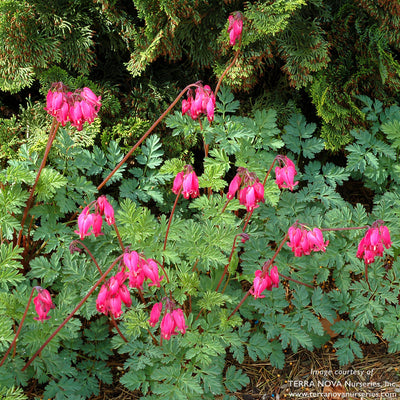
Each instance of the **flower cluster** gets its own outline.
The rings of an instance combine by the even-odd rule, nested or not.
[[[78,131],[82,131],[84,122],[92,123],[96,117],[101,106],[100,99],[102,98],[95,95],[92,90],[86,87],[82,89],[78,89],[74,92],[70,92],[66,86],[63,83],[59,82],[53,85],[53,88],[48,91],[46,105],[45,109],[49,114],[54,116],[64,127],[69,120],[71,125],[76,127]]]
[[[370,264],[374,262],[376,256],[383,257],[384,246],[386,249],[390,248],[392,243],[389,230],[388,230],[387,226],[383,225],[383,221],[376,221],[367,231],[365,235],[358,245],[358,250],[356,256],[364,259],[365,264]]]
[[[80,239],[83,240],[85,236],[90,236],[92,232],[96,237],[102,234],[101,230],[103,221],[102,216],[104,215],[106,221],[108,225],[112,225],[115,223],[114,212],[113,208],[105,196],[100,196],[96,201],[85,207],[81,213],[78,218],[78,229],[74,232],[80,235]],[[94,214],[89,212],[93,205],[95,209]],[[88,230],[92,227],[91,231]]]
[[[160,276],[157,262],[151,258],[147,260],[143,258],[135,251],[130,252],[126,252],[123,257],[124,264],[125,264],[129,271],[129,287],[133,288],[142,289],[145,280],[150,280],[149,286],[155,286],[160,287],[160,283],[164,276]]]
[[[228,31],[230,39],[230,45],[235,45],[236,41],[237,40],[241,38],[243,26],[243,17],[242,13],[238,12],[236,12],[229,16],[228,20],[229,22]]]
[[[306,229],[303,227],[291,226],[288,231],[289,237],[289,241],[288,245],[296,257],[299,257],[303,255],[309,255],[313,251],[321,251],[325,252],[327,246],[329,241],[324,242],[322,232],[319,228],[315,228],[311,231]]]
[[[264,266],[263,270],[255,270],[255,276],[252,289],[251,288],[250,293],[256,298],[263,298],[266,296],[261,294],[265,290],[271,291],[273,287],[278,288],[279,286],[279,275],[278,270],[276,265],[272,266],[270,271],[264,269],[267,262]]]
[[[209,85],[204,86],[200,85],[195,89],[195,96],[193,99],[193,94],[191,89],[188,90],[188,94],[187,99],[182,101],[182,115],[187,114],[195,121],[201,114],[206,114],[207,118],[210,123],[214,120],[214,111],[216,102],[214,94]]]
[[[248,212],[252,211],[258,207],[258,202],[265,202],[264,195],[264,187],[257,177],[254,173],[250,173],[246,168],[239,167],[237,173],[230,183],[227,195],[227,199],[230,200],[235,196],[239,189],[239,200],[240,204],[245,205]]]
[[[287,188],[293,191],[294,186],[298,185],[298,181],[294,182],[294,178],[297,173],[294,163],[286,156],[277,156],[276,159],[284,166],[277,166],[275,169],[276,179],[275,181],[279,188]]]
[[[35,307],[36,312],[38,315],[38,317],[34,317],[34,319],[43,322],[43,320],[47,320],[51,317],[47,315],[49,311],[49,310],[55,308],[55,306],[52,301],[51,298],[49,291],[38,286],[39,287],[35,287],[38,293],[36,297],[33,300]]]
[[[189,197],[194,198],[199,197],[199,185],[198,178],[196,174],[193,170],[192,166],[186,165],[183,171],[179,172],[174,179],[173,186],[172,190],[174,194],[178,195],[182,189],[182,193],[185,199],[189,199]]]
[[[166,300],[165,312],[160,324],[161,337],[166,340],[170,339],[172,335],[177,335],[179,331],[181,334],[185,334],[187,327],[185,323],[185,317],[182,309],[178,308],[174,308],[174,303],[167,299]],[[159,302],[154,305],[151,311],[150,316],[149,322],[150,326],[155,327],[159,320],[162,312],[163,307],[163,303]]]
[[[111,277],[105,284],[103,284],[99,292],[96,302],[96,307],[98,311],[106,315],[110,312],[115,318],[119,318],[122,314],[122,301],[129,308],[132,304],[129,291],[124,283],[128,275],[124,270],[120,270],[116,275]]]

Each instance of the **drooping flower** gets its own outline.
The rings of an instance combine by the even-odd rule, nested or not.
[[[92,226],[93,220],[93,214],[90,214],[89,208],[90,207],[86,206],[81,213],[78,218],[78,230],[75,230],[75,234],[76,233],[80,235],[80,239],[83,240],[85,236],[90,236],[92,232],[89,232],[90,227]]]
[[[129,287],[133,288],[142,289],[145,278],[145,275],[142,266],[143,260],[136,251],[131,251],[133,252],[125,253],[123,259],[125,264],[129,270],[128,277],[129,275]]]
[[[231,15],[230,15],[228,19],[229,21],[228,31],[230,39],[230,45],[235,45],[236,41],[241,38],[243,26],[243,17],[242,13],[238,12],[236,12]]]
[[[101,231],[103,220],[100,214],[96,213],[94,214],[92,214],[92,229],[93,233],[95,236],[96,237],[103,234]]]
[[[50,318],[51,317],[47,315],[50,310],[51,309],[55,308],[55,306],[52,301],[50,293],[47,290],[40,287],[35,287],[38,293],[36,297],[33,300],[35,307],[36,312],[38,315],[38,317],[34,317],[34,319],[42,322]]]
[[[172,192],[177,195],[182,188],[183,181],[184,171],[182,171],[178,173],[175,178],[173,184]]]
[[[155,326],[158,322],[159,321],[163,306],[162,302],[159,302],[154,304],[150,313],[149,325],[153,327],[155,327]]]
[[[189,199],[189,197],[194,198],[198,197],[199,195],[199,185],[198,178],[195,172],[191,171],[184,175],[183,179],[182,188],[183,188],[182,193],[185,199]]]
[[[160,283],[163,278],[163,276],[159,277],[159,271],[157,263],[152,259],[146,259],[148,260],[143,260],[142,267],[145,278],[150,280],[152,282],[148,285],[151,286],[155,286],[160,287]]]
[[[228,189],[227,198],[230,201],[236,194],[239,190],[239,200],[240,204],[245,205],[248,212],[252,211],[260,205],[257,204],[264,201],[264,187],[255,174],[242,167],[239,167],[235,176],[231,182]]]
[[[96,201],[91,203],[83,209],[81,213],[78,218],[78,229],[75,233],[79,234],[82,241],[84,237],[92,235],[90,233],[94,233],[95,237],[103,234],[101,231],[103,222],[102,218],[103,214],[107,223],[111,225],[115,223],[114,214],[114,210],[113,208],[105,196],[100,196]],[[94,207],[94,213],[92,214],[90,213],[90,209]],[[89,231],[91,227],[93,231]]]
[[[161,334],[162,338],[166,339],[164,340],[168,340],[170,339],[172,335],[176,335],[176,324],[172,314],[173,313],[167,312],[162,319],[160,326]]]
[[[181,192],[179,191],[182,190],[182,193],[185,199],[192,198],[199,196],[199,183],[198,178],[191,165],[186,165],[183,171],[179,172],[176,176],[174,180],[172,191],[177,195]]]
[[[297,173],[294,163],[286,156],[277,156],[277,160],[284,165],[282,167],[278,166],[275,169],[276,179],[275,181],[279,188],[287,188],[292,191],[293,191],[294,186],[298,185],[298,181],[294,182],[294,178]]]
[[[186,328],[187,328],[185,321],[185,317],[182,309],[178,308],[172,311],[172,315],[176,326],[176,329],[183,334],[187,333],[186,332]]]
[[[124,303],[126,307],[130,307],[132,303],[129,291],[124,283],[127,277],[127,275],[124,270],[120,270],[116,275],[111,277],[106,283],[102,285],[96,300],[96,307],[98,311],[106,315],[112,314],[114,318],[119,318],[122,314],[122,303]]]
[[[311,231],[301,226],[292,225],[288,230],[289,240],[288,245],[296,257],[300,257],[304,255],[308,255],[311,254],[311,251],[321,251],[325,252],[329,241],[324,242],[322,232],[319,228],[315,228]]]
[[[66,86],[61,82],[53,84],[47,95],[47,100],[45,110],[51,115],[53,115],[64,127],[69,120],[71,125],[76,127],[78,131],[82,130],[85,122],[92,123],[97,115],[101,105],[100,101],[101,97],[96,95],[88,88],[78,89],[74,92],[70,92]]]
[[[237,173],[230,183],[228,190],[227,196],[227,200],[228,198],[230,200],[234,198],[237,192],[240,187],[242,180],[241,176],[238,174]]]
[[[315,228],[311,231],[307,231],[307,239],[309,244],[312,251],[321,251],[325,252],[326,250],[326,246],[328,245],[329,241],[324,242],[322,232],[319,228]]]
[[[253,282],[253,286],[250,291],[254,298],[263,298],[266,296],[261,293],[265,290],[271,291],[273,287],[274,288],[279,288],[279,275],[278,270],[276,265],[272,266],[272,268],[268,271],[266,268],[268,262],[263,265],[262,270],[255,270],[255,277]]]
[[[97,205],[99,209],[100,213],[101,216],[105,216],[106,221],[108,225],[113,225],[115,222],[114,214],[114,210],[110,203],[108,201],[105,195],[101,196],[97,199]]]
[[[54,84],[52,88],[48,91],[46,101],[46,105],[45,109],[49,114],[53,116],[64,126],[66,125],[67,121],[69,121],[70,101],[68,94],[68,90],[66,86],[61,82],[57,82],[59,83]]]
[[[207,118],[210,123],[214,120],[214,113],[216,102],[214,94],[209,85],[199,85],[195,90],[195,96],[193,99],[193,93],[191,89],[189,89],[187,95],[187,99],[182,101],[182,115],[188,114],[194,121],[202,114],[207,115]]]
[[[370,264],[374,262],[376,257],[383,257],[384,246],[386,249],[390,248],[392,243],[389,230],[386,225],[385,226],[382,220],[377,220],[367,231],[365,235],[359,244],[356,256],[364,259],[365,264]]]
[[[162,339],[168,340],[172,337],[170,336],[177,335],[179,331],[182,335],[186,333],[187,326],[186,325],[184,312],[181,308],[177,308],[175,302],[167,297],[163,299],[164,303],[165,301],[164,314],[161,320],[160,327],[160,332]],[[150,313],[149,326],[155,327],[159,320],[163,309],[163,302],[159,302],[154,304]]]

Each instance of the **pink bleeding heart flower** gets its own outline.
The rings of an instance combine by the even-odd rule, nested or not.
[[[143,284],[145,279],[145,275],[142,267],[143,263],[143,259],[139,256],[137,252],[133,251],[128,253],[125,253],[123,259],[125,264],[129,270],[128,277],[129,275],[129,287],[139,289],[143,289]]]
[[[112,225],[115,223],[114,210],[110,203],[108,201],[105,195],[101,196],[97,199],[97,205],[99,209],[100,215],[104,215],[107,223],[108,225]]]
[[[177,334],[175,330],[176,328],[176,324],[172,314],[173,313],[167,312],[164,316],[162,320],[160,325],[161,335],[165,340],[169,340],[170,339],[172,335],[176,335]]]
[[[101,231],[103,220],[100,214],[96,213],[94,214],[92,214],[92,231],[95,236],[96,237],[103,234]]]
[[[185,199],[191,198],[195,198],[199,196],[199,184],[197,176],[195,172],[193,171],[192,171],[183,176],[183,181],[182,188],[183,188],[182,192]]]
[[[150,313],[149,325],[153,327],[155,327],[158,322],[159,321],[163,306],[162,302],[159,302],[154,304]]]
[[[74,232],[80,235],[80,239],[83,240],[85,236],[90,236],[92,232],[89,232],[90,227],[92,226],[93,220],[93,214],[90,214],[88,205],[86,206],[81,213],[78,218],[78,230]]]
[[[236,174],[234,178],[232,180],[229,186],[227,195],[227,199],[231,200],[232,199],[234,198],[237,192],[240,187],[242,180],[241,176],[238,174]]]
[[[172,191],[177,195],[179,194],[181,190],[183,195],[185,199],[192,198],[199,196],[199,183],[198,178],[191,165],[186,165],[183,171],[179,172],[176,176],[174,180]]]
[[[172,315],[176,326],[176,329],[183,334],[187,333],[186,332],[187,327],[185,323],[185,317],[182,309],[179,308],[172,311]]]
[[[288,231],[289,240],[288,245],[292,250],[295,256],[295,257],[299,257],[311,254],[311,251],[321,251],[325,252],[329,241],[324,242],[322,232],[319,228],[315,228],[311,231],[310,231],[303,227],[291,226]]]
[[[230,39],[230,45],[235,45],[236,41],[240,39],[242,34],[243,24],[243,16],[240,12],[236,12],[229,16],[228,20],[229,22],[228,31]]]
[[[277,156],[276,159],[284,166],[277,166],[275,169],[276,179],[275,181],[279,188],[287,188],[293,192],[294,186],[298,185],[298,181],[294,182],[294,178],[297,173],[294,163],[286,156]]]
[[[266,296],[261,293],[265,290],[271,291],[273,287],[274,288],[279,288],[279,275],[278,270],[276,265],[272,266],[272,267],[269,271],[265,268],[268,262],[264,264],[264,265],[262,270],[256,270],[252,288],[250,290],[250,294],[252,294],[254,298],[263,298]]]
[[[102,285],[96,300],[96,307],[98,311],[106,315],[109,313],[115,318],[119,318],[122,314],[122,301],[126,307],[130,307],[132,303],[129,291],[124,283],[127,277],[126,271],[120,270],[116,275],[111,277],[106,283]]]
[[[50,310],[55,308],[55,306],[52,301],[50,293],[47,290],[40,287],[35,287],[38,293],[37,295],[33,300],[35,307],[36,312],[38,315],[38,317],[34,317],[34,319],[42,322],[50,318],[51,317],[47,315]]]
[[[250,291],[250,295],[251,294],[256,298],[263,298],[266,296],[261,294],[265,289],[273,287],[272,286],[272,281],[268,274],[263,274],[263,271],[259,270],[255,270],[255,277],[253,283],[253,287]]]
[[[209,85],[203,85],[199,84],[195,91],[195,96],[193,99],[193,92],[189,88],[187,95],[187,100],[182,100],[182,115],[188,114],[194,121],[202,114],[207,115],[207,118],[210,123],[213,121],[216,102],[215,96]]]
[[[356,257],[364,259],[365,264],[370,264],[374,262],[376,257],[383,257],[384,248],[388,249],[391,247],[392,243],[389,230],[386,225],[385,226],[382,220],[378,220],[368,229],[365,235],[360,242],[357,250]]]
[[[178,194],[182,188],[183,181],[184,171],[182,171],[178,173],[175,178],[173,184],[172,192],[177,195],[179,195]]]
[[[143,262],[142,267],[144,274],[145,278],[150,280],[152,282],[148,285],[151,286],[155,286],[160,287],[160,283],[163,278],[163,276],[159,277],[159,271],[157,263],[152,259],[147,259],[147,260]]]

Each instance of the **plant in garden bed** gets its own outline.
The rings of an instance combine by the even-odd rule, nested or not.
[[[360,343],[377,343],[379,331],[392,352],[398,350],[398,298],[399,294],[398,229],[394,222],[400,211],[400,200],[395,192],[387,192],[377,199],[370,216],[362,206],[346,204],[335,189],[350,176],[349,168],[311,160],[323,150],[323,141],[313,136],[316,127],[299,114],[292,115],[283,129],[277,125],[277,113],[273,110],[256,111],[253,118],[236,116],[237,104],[228,89],[218,85],[214,93],[197,83],[188,86],[124,158],[113,141],[105,152],[96,146],[92,152],[74,146],[61,125],[71,119],[80,129],[83,117],[90,121],[93,115],[84,108],[67,113],[69,91],[60,90],[49,95],[47,109],[56,119],[50,138],[61,154],[46,167],[47,149],[42,161],[25,146],[21,148],[18,160],[11,160],[1,174],[0,259],[0,309],[4,317],[0,325],[4,355],[1,363],[0,386],[25,386],[33,376],[45,387],[43,396],[58,398],[87,398],[99,392],[99,380],[110,384],[113,378],[107,362],[116,351],[125,356],[124,372],[119,381],[130,390],[140,390],[144,398],[185,399],[215,398],[241,389],[250,381],[240,367],[246,354],[252,359],[269,359],[273,366],[283,368],[286,349],[317,349],[330,339],[319,319],[327,319],[339,335],[334,344],[341,365],[362,356]],[[198,90],[198,107],[186,115],[188,103],[196,103],[196,96],[185,100],[182,111],[169,116],[166,124],[174,128],[172,135],[182,135],[196,113],[200,119],[205,152],[202,175],[197,176],[195,168],[176,159],[163,160],[161,146],[151,131],[190,89]],[[126,171],[124,163],[142,143],[142,151],[136,168]],[[154,215],[145,204],[149,197],[157,201],[166,213]],[[29,305],[37,286],[42,297],[36,301],[39,322]],[[20,262],[22,251],[31,256],[23,271]],[[382,266],[384,252],[394,259],[390,266]],[[99,98],[89,97],[96,112]],[[95,184],[88,178],[99,176],[104,180]],[[104,194],[97,193],[112,184],[112,190]],[[228,350],[234,362],[226,366]],[[226,174],[235,176],[228,186]],[[238,26],[229,30],[237,34]]]

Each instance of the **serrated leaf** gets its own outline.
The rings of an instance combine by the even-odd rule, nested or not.
[[[231,365],[232,366],[228,367],[226,371],[224,385],[225,383],[226,388],[232,392],[235,392],[241,389],[247,385],[248,385],[250,381],[248,376],[241,370],[236,368],[235,366]]]
[[[53,197],[57,189],[66,186],[68,182],[68,179],[62,175],[57,171],[51,168],[45,167],[42,171],[38,182],[35,191],[37,195],[37,201],[43,201],[48,200]]]

